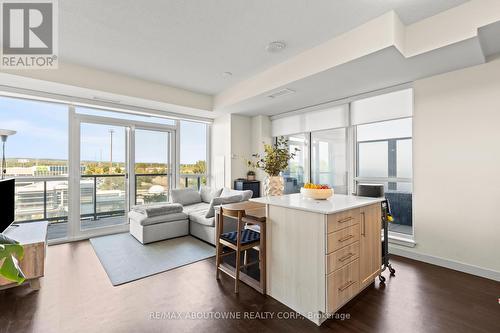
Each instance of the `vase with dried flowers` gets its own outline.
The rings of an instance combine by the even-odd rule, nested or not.
[[[251,156],[255,159],[248,161],[248,166],[261,169],[267,173],[267,176],[264,182],[264,191],[265,195],[270,196],[282,195],[284,190],[284,181],[281,173],[288,168],[289,161],[294,158],[299,150],[297,147],[292,151],[290,151],[288,141],[284,136],[279,136],[274,144],[268,144],[264,143],[264,154],[254,154]]]

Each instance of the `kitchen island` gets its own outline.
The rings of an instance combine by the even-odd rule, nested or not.
[[[257,198],[250,200],[266,205],[267,225],[266,245],[267,251],[267,294],[301,314],[318,325],[331,316],[346,303],[374,281],[381,269],[381,202],[384,198],[374,198],[340,195],[335,195],[327,200],[313,200],[305,198],[298,194]]]

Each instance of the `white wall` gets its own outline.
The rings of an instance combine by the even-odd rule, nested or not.
[[[252,153],[251,137],[252,129],[252,122],[250,117],[231,114],[231,154],[232,159],[231,164],[231,180],[239,178],[246,178],[248,169],[246,162],[250,157]]]
[[[251,143],[252,153],[256,153],[263,154],[264,150],[263,143],[272,144],[271,121],[269,117],[260,115],[258,116],[252,117]],[[256,179],[261,181],[261,195],[263,195],[263,182],[267,174],[262,170],[258,169],[254,171],[256,171]]]
[[[224,182],[223,186],[232,188],[234,179],[239,178],[246,178],[247,169],[246,160],[249,159],[252,153],[252,118],[239,115],[227,114],[214,119],[211,132],[211,183],[215,186],[223,185],[215,182],[216,174],[221,171],[217,167],[217,159],[223,156],[225,161],[224,166]]]
[[[410,249],[394,246],[395,251],[420,259],[500,280],[500,215],[498,211],[500,204],[500,58],[486,64],[425,79],[415,82],[414,137],[413,159],[414,163],[414,233],[417,244],[415,248]]]
[[[211,130],[211,150],[210,148],[211,156],[210,160],[211,162],[211,168],[210,183],[214,186],[225,186],[230,187],[231,181],[231,157],[230,159],[231,151],[231,116],[228,114],[214,119]],[[216,174],[224,172],[224,179],[223,184],[217,181]],[[220,170],[220,166],[216,164],[219,158],[224,158],[224,170]]]

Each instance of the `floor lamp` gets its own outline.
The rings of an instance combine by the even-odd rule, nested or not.
[[[1,179],[4,179],[6,172],[6,166],[5,151],[5,147],[8,136],[16,134],[16,131],[3,129],[0,129],[0,136],[2,143],[2,170]]]

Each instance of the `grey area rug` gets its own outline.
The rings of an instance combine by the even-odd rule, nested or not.
[[[91,238],[90,241],[94,250],[113,285],[116,286],[189,264],[211,257],[215,255],[215,249],[214,247],[191,236],[187,236],[143,245],[128,233],[122,233],[113,235]]]

